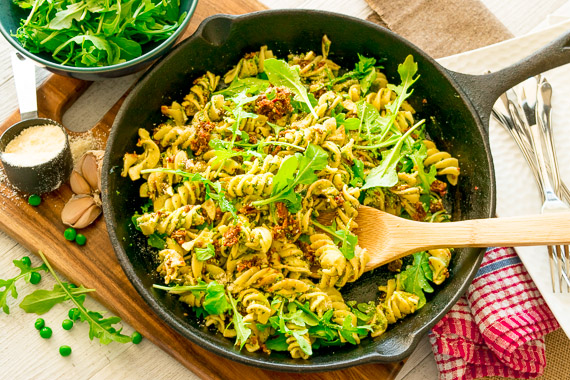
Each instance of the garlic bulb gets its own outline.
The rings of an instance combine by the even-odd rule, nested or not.
[[[78,229],[84,228],[94,222],[102,212],[100,192],[101,192],[101,167],[104,151],[100,150],[92,150],[86,152],[80,159],[72,172],[70,179],[70,185],[74,194],[66,204],[63,209],[61,215],[62,223]]]
[[[84,194],[73,195],[71,199],[67,202],[62,211],[61,217],[63,223],[78,229],[84,228],[91,224],[101,213],[101,207],[97,204],[92,196]]]

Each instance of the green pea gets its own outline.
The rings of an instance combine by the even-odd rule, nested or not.
[[[77,234],[76,238],[75,239],[76,243],[81,246],[85,245],[86,241],[86,237],[82,234]]]
[[[65,319],[64,321],[63,319],[62,325],[63,329],[68,330],[69,330],[73,327],[74,323],[73,321],[69,319]]]
[[[41,203],[41,198],[39,195],[33,194],[34,195],[30,195],[28,199],[28,203],[32,206],[39,206]]]
[[[29,282],[34,285],[39,283],[40,282],[42,277],[40,273],[36,272],[33,272],[30,274],[30,278]]]
[[[64,236],[66,240],[70,241],[74,241],[76,238],[77,233],[75,229],[71,227],[69,228],[67,228],[64,232]]]
[[[142,336],[139,332],[135,331],[131,336],[131,342],[134,344],[138,344],[142,341],[143,337]]]
[[[31,265],[31,259],[27,256],[23,256],[25,257],[22,257],[20,261],[27,267],[30,267]]]
[[[69,310],[68,315],[71,320],[74,321],[78,319],[80,315],[80,312],[78,308],[73,308]]]
[[[37,330],[41,330],[45,325],[45,323],[44,319],[40,318],[38,318],[35,322],[35,324],[34,325]]]
[[[47,339],[51,338],[52,334],[52,329],[49,327],[42,327],[40,331],[40,336],[45,339]]]
[[[65,357],[69,356],[72,352],[71,346],[63,345],[59,347],[59,352],[61,356]]]

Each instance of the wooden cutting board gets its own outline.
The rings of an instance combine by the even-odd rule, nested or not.
[[[336,379],[394,379],[404,363],[382,364],[371,364],[333,372],[306,374],[293,374],[274,372],[247,366],[222,358],[192,343],[169,327],[157,317],[138,294],[122,271],[109,240],[103,218],[99,218],[96,223],[82,231],[88,242],[82,247],[68,242],[62,237],[66,227],[61,223],[60,212],[72,193],[67,183],[56,191],[42,196],[42,204],[38,207],[29,206],[24,195],[15,193],[5,182],[0,182],[0,228],[32,252],[42,251],[54,267],[71,281],[97,290],[94,297],[129,324],[200,377],[205,378],[236,379],[236,374],[251,379],[296,379],[300,378],[329,380]],[[89,82],[53,75],[38,89],[38,106],[40,115],[61,122],[63,113],[90,86]],[[241,14],[264,9],[256,0],[200,0],[188,30],[182,38],[189,36],[204,18],[217,13]],[[114,119],[125,97],[124,95],[95,126],[92,131],[101,141],[105,141]],[[20,119],[19,112],[14,112],[0,127],[0,133]]]

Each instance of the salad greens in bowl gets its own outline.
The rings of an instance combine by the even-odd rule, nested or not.
[[[156,59],[167,52],[186,29],[196,6],[198,0],[52,0],[9,0],[0,3],[0,31],[12,46],[24,55],[53,72],[62,75],[87,80],[95,80],[117,77],[131,74],[146,67]]]

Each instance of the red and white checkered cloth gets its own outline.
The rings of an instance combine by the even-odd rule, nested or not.
[[[536,377],[542,373],[546,365],[544,335],[559,328],[558,324],[515,251],[510,248],[492,248],[487,251],[477,275],[467,292],[442,320],[435,325],[429,335],[440,375],[439,380],[469,380],[487,376],[499,376],[526,379]]]

